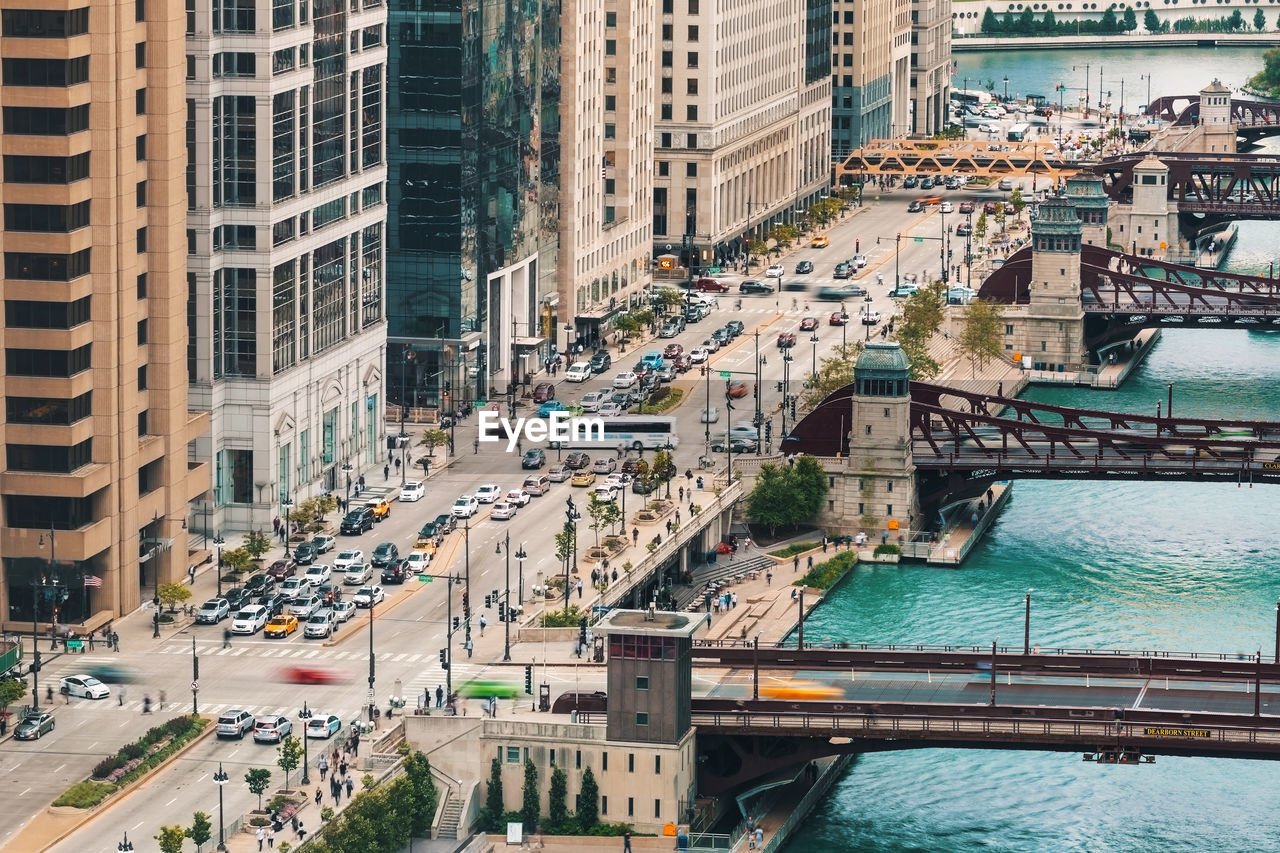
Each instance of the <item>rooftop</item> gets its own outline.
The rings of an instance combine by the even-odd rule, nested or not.
[[[674,636],[691,636],[702,622],[701,615],[693,616],[683,613],[675,613],[664,611],[655,611],[651,614],[645,610],[612,610],[594,627],[595,632],[603,634],[661,635]]]

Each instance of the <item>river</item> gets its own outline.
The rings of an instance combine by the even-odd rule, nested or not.
[[[812,639],[984,644],[1021,642],[1024,594],[1032,587],[1032,643],[1049,646],[1271,652],[1280,584],[1280,489],[1216,484],[1022,482],[986,540],[958,571],[918,566],[860,568],[810,617],[805,633]],[[1159,757],[1153,765],[1105,766],[1082,762],[1078,754],[931,749],[862,755],[785,848],[789,851],[1029,851],[1280,851],[1280,767],[1271,762]],[[1174,412],[1280,419],[1280,335],[1228,330],[1170,330],[1121,391],[1035,388],[1025,396],[1062,404],[1152,412],[1174,382]],[[1213,76],[1236,86],[1256,70],[1257,51],[1187,49],[1066,55],[1053,51],[960,56],[961,74],[981,67],[983,76],[1018,78],[1017,91],[1050,91],[1061,69],[1086,62],[1099,62],[1133,76],[1159,67],[1154,95],[1197,90]],[[1278,256],[1275,224],[1244,222],[1229,267],[1264,271]]]

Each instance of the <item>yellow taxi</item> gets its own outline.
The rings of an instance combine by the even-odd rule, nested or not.
[[[829,246],[830,242],[828,237],[824,235],[818,235],[811,239],[811,248],[824,248]]]
[[[369,501],[366,505],[373,513],[375,522],[380,522],[389,517],[390,511],[390,507],[389,503],[383,500]]]
[[[590,487],[595,483],[596,477],[595,473],[589,470],[584,470],[576,471],[571,480],[571,485],[577,487]]]
[[[298,629],[298,621],[296,616],[286,613],[271,617],[264,627],[264,636],[270,638],[281,638],[286,637]]]

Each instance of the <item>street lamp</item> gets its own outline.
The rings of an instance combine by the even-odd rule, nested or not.
[[[52,527],[48,534],[48,542],[50,549],[50,556],[48,562],[48,576],[33,577],[32,584],[33,593],[32,638],[33,659],[31,669],[33,678],[32,687],[32,711],[39,714],[38,676],[41,667],[38,631],[39,590],[49,586],[56,588],[58,583],[54,570],[55,561],[55,541]],[[51,627],[56,623],[55,611],[51,610]],[[42,534],[38,543],[42,549],[46,541]]]
[[[375,664],[374,641],[374,616],[375,604],[371,597],[369,608],[370,615],[369,620],[369,651],[368,656],[369,664],[368,687],[368,716],[371,724],[375,717]]]
[[[816,360],[816,347],[819,340],[816,330],[811,336],[812,352],[812,363],[811,382],[816,386],[817,381]]]
[[[117,849],[118,853],[126,853],[134,850],[133,844],[128,839],[126,830],[123,835],[123,840],[117,844]]]
[[[505,535],[506,550],[505,559],[505,597],[502,610],[500,614],[503,618],[504,624],[504,652],[503,661],[510,661],[510,564],[511,557],[510,544],[509,528]]]
[[[304,748],[304,763],[301,784],[306,785],[310,784],[308,740],[306,729],[307,721],[314,716],[314,712],[310,711],[306,701],[304,699],[304,707],[298,712],[298,716],[302,723],[302,737]]]
[[[217,597],[222,597],[222,582],[223,566],[222,557],[225,540],[221,533],[215,535],[213,542],[217,553],[216,559],[217,569]]]
[[[1004,101],[1007,102],[1008,100],[1008,86],[1009,80],[1008,76],[1003,77],[1004,91]]]
[[[522,609],[524,604],[523,589],[523,565],[528,556],[524,549],[524,544],[522,541],[515,555],[518,563],[519,573],[519,604]]]
[[[1024,655],[1030,655],[1030,644],[1029,640],[1030,632],[1031,596],[1033,589],[1028,588],[1025,598],[1024,638]]]
[[[572,498],[568,497],[566,501],[566,532],[571,532],[573,536],[573,544],[571,549],[566,549],[567,555],[565,566],[565,610],[567,614],[569,607],[570,581],[571,567],[576,563],[576,544],[577,534],[576,523],[581,517]]]
[[[664,446],[666,453],[666,469],[663,473],[666,485],[666,497],[669,501],[670,495],[670,481],[673,475],[674,463],[672,453],[674,448],[669,439]]]
[[[345,512],[349,507],[352,483],[351,474],[353,468],[348,459],[348,461],[343,464],[342,469],[345,475],[346,481],[346,505],[343,507]]]
[[[219,807],[219,839],[218,850],[226,851],[225,836],[225,820],[223,798],[223,788],[229,779],[229,775],[224,771],[220,761],[217,773],[213,775],[213,780],[218,787]]]
[[[289,542],[289,534],[291,522],[289,516],[294,504],[286,493],[282,498],[281,505],[283,512],[283,516],[285,553],[286,560],[291,558]]]
[[[841,306],[842,334],[842,347],[847,346],[847,324],[849,317],[845,304],[842,301]]]

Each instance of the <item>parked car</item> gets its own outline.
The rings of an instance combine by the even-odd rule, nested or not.
[[[297,565],[292,559],[275,560],[267,570],[267,574],[274,579],[278,581],[291,577],[296,573]]]
[[[904,178],[902,185],[904,189],[909,189],[917,188],[919,185],[919,179],[913,175],[909,175]]]
[[[37,740],[44,734],[53,732],[55,725],[53,714],[46,712],[29,713],[19,722],[14,731],[14,738],[18,740]]]
[[[743,322],[739,320],[732,320],[725,324],[726,331],[730,334],[731,338],[735,338],[742,334],[746,330]]]
[[[813,272],[814,266],[812,262],[807,260],[802,260],[797,263],[795,269],[795,274],[808,274]]]
[[[389,517],[391,511],[390,504],[387,500],[379,499],[375,499],[366,503],[366,508],[372,512],[375,523],[379,523]]]
[[[589,487],[593,485],[596,477],[595,473],[589,470],[584,469],[576,472],[571,479],[571,486],[578,487]]]
[[[264,638],[284,638],[298,629],[298,617],[291,613],[284,613],[270,618],[267,622],[264,629]]]
[[[196,624],[216,624],[229,616],[231,610],[225,598],[213,598],[202,604],[196,615]]]
[[[547,479],[551,482],[555,483],[564,482],[571,477],[571,471],[566,465],[554,465],[549,468],[547,474]]]
[[[617,469],[617,460],[612,456],[600,456],[594,462],[592,466],[592,472],[599,474],[607,474],[611,473]]]
[[[570,382],[579,383],[584,382],[591,378],[593,372],[590,362],[586,361],[578,361],[568,367],[565,374],[565,379]]]
[[[341,522],[339,532],[346,535],[360,535],[372,529],[375,522],[373,511],[365,506],[349,511]]]
[[[606,351],[602,350],[598,350],[592,354],[588,362],[594,374],[598,374],[603,372],[611,367],[612,363],[611,355]]]
[[[286,717],[277,715],[256,718],[253,730],[253,741],[260,743],[279,743],[292,733],[293,727],[292,722]]]
[[[401,488],[400,501],[405,502],[416,502],[424,496],[425,492],[424,484],[420,481],[409,481]]]
[[[245,734],[252,731],[256,721],[247,711],[237,709],[222,712],[218,718],[215,729],[217,737],[242,739]]]
[[[548,400],[555,398],[555,387],[552,383],[546,382],[535,384],[532,394],[532,398],[535,403],[542,403]]]

